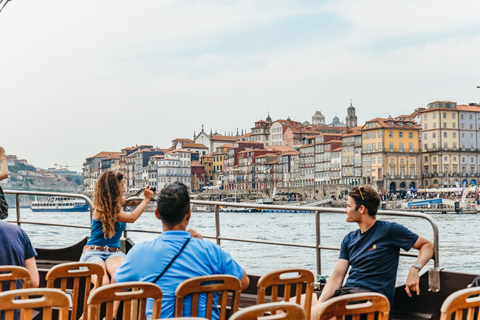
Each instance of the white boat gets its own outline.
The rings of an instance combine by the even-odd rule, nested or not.
[[[80,199],[71,197],[54,196],[44,200],[37,200],[33,201],[31,205],[31,210],[34,212],[70,212],[88,211],[89,207],[85,200]]]

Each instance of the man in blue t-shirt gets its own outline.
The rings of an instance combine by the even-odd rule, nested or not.
[[[419,283],[419,271],[433,256],[433,243],[413,233],[399,224],[376,220],[376,215],[380,202],[380,197],[372,187],[354,187],[348,195],[347,206],[345,210],[347,222],[354,222],[359,225],[359,229],[348,234],[342,241],[340,255],[334,271],[323,290],[317,302],[312,305],[312,319],[314,319],[321,303],[334,296],[363,291],[370,291],[384,294],[389,300],[391,305],[393,302],[400,247],[407,251],[412,248],[419,250],[418,258],[411,268],[406,283],[406,292],[410,297],[412,291],[420,294]],[[348,277],[343,287],[342,286],[349,267],[351,267]]]
[[[220,246],[208,241],[193,237],[186,229],[191,216],[189,195],[187,187],[181,183],[175,183],[166,186],[161,190],[158,197],[156,215],[163,222],[163,232],[158,238],[135,245],[128,253],[124,262],[117,270],[114,277],[116,282],[139,281],[154,282],[161,287],[163,294],[161,313],[161,318],[169,318],[174,317],[175,303],[175,290],[182,281],[194,277],[207,275],[224,274],[232,275],[241,280],[242,290],[248,287],[249,279],[242,267],[226,252],[222,250]],[[190,316],[191,300],[186,298],[184,302],[184,316]],[[204,296],[199,305],[199,317],[205,316],[206,300]],[[153,300],[149,299],[147,303],[146,313],[148,318],[151,318]],[[214,302],[212,319],[219,319],[219,313]],[[175,261],[166,269],[172,260]],[[178,254],[177,259],[173,258]]]

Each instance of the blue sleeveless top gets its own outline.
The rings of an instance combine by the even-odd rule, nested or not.
[[[124,230],[125,230],[126,224],[125,222],[115,222],[115,235],[110,239],[104,237],[103,226],[101,220],[92,219],[91,234],[89,239],[86,245],[101,246],[106,246],[116,248],[120,248],[120,239]]]

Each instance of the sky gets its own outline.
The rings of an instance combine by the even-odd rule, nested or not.
[[[318,109],[330,123],[335,115],[344,123],[349,103],[355,107],[359,126],[369,119],[407,114],[434,101],[452,101],[462,104],[480,101],[480,54],[480,1],[358,0],[309,1],[295,0],[192,1],[172,0],[113,1],[11,0],[0,14],[0,146],[37,167],[50,168],[57,164],[80,172],[85,159],[103,151],[116,151],[129,146],[147,144],[167,149],[174,138],[191,138],[203,128],[222,134],[250,131],[255,122],[270,114],[273,120],[290,118],[296,121],[309,121]]]

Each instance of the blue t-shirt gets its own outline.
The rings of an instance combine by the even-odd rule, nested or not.
[[[353,287],[384,294],[390,300],[391,305],[393,302],[400,247],[407,251],[414,245],[418,238],[418,236],[399,224],[382,221],[377,220],[371,228],[362,234],[359,229],[348,234],[342,242],[340,254],[339,258],[348,260],[351,267],[348,278],[344,286],[347,287]]]
[[[9,265],[25,267],[25,260],[26,260],[38,255],[32,245],[28,236],[23,229],[16,225],[1,221],[0,222],[0,265]],[[5,281],[3,290],[8,290],[8,285]],[[17,288],[20,288],[19,283],[17,283]]]
[[[103,226],[101,220],[92,219],[91,232],[87,245],[100,246],[106,246],[110,247],[119,248],[120,246],[120,239],[122,234],[126,227],[126,222],[115,222],[115,233],[113,237],[109,239],[104,236],[103,230]]]
[[[209,241],[194,238],[186,231],[165,231],[158,238],[135,245],[128,253],[124,262],[117,270],[114,277],[116,282],[139,281],[153,282],[163,271],[168,264],[179,251],[187,239],[192,238],[182,252],[162,277],[155,283],[161,287],[163,294],[161,313],[161,318],[169,318],[174,317],[175,303],[175,290],[182,281],[194,277],[208,275],[223,274],[232,275],[241,280],[244,273],[242,267],[226,252],[219,246]],[[184,300],[184,317],[190,316],[191,304],[191,298],[187,296]],[[205,297],[199,302],[199,317],[205,316]],[[153,303],[152,299],[148,299],[146,311],[147,317],[151,318]],[[211,319],[219,319],[219,313],[215,302]]]

